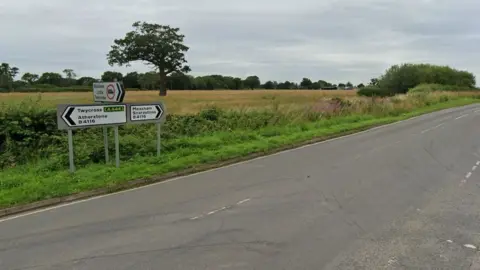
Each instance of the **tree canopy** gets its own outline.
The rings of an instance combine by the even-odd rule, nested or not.
[[[162,25],[136,21],[132,26],[136,29],[127,33],[124,38],[119,39],[115,39],[110,51],[107,56],[108,62],[111,65],[117,64],[121,66],[126,65],[134,61],[142,61],[154,67],[158,72],[160,79],[160,95],[164,97],[167,93],[167,76],[175,71],[179,71],[186,74],[190,69],[185,58],[185,53],[190,49],[184,43],[184,35],[179,33],[180,28],[174,28],[167,25]]]

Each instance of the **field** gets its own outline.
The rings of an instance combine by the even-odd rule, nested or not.
[[[299,107],[315,103],[322,99],[330,97],[355,97],[356,92],[351,90],[337,90],[333,91],[325,90],[260,90],[250,91],[241,90],[237,91],[170,91],[167,97],[160,98],[157,91],[127,91],[125,98],[125,102],[149,102],[161,100],[165,102],[169,113],[178,114],[183,114],[196,113],[209,106],[214,105],[223,109],[237,109],[242,110],[256,108],[261,108],[275,104],[281,107]],[[56,92],[52,93],[0,93],[0,103],[9,104],[17,104],[27,100],[34,101],[38,100],[38,104],[47,107],[54,108],[56,104],[67,103],[92,103],[93,99],[91,92]]]
[[[354,91],[307,91],[293,90],[259,91],[172,91],[164,99],[169,113],[162,129],[162,156],[156,157],[155,127],[151,125],[121,126],[120,131],[121,168],[117,168],[111,163],[105,165],[102,132],[97,128],[74,131],[75,164],[78,170],[73,175],[68,172],[68,152],[66,132],[57,130],[55,104],[62,103],[91,103],[91,93],[0,94],[1,102],[5,105],[0,111],[0,209],[50,198],[56,198],[81,192],[102,189],[107,191],[118,190],[134,179],[142,179],[146,182],[157,181],[166,175],[198,171],[223,163],[272,152],[311,142],[333,137],[404,119],[436,110],[479,102],[480,96],[477,92],[450,92],[418,93],[375,99],[356,96]],[[126,94],[126,102],[142,102],[160,100],[156,92],[132,92]],[[110,153],[114,153],[113,136],[110,132]]]

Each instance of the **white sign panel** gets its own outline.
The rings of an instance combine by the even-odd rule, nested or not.
[[[145,121],[160,120],[163,114],[163,110],[160,105],[156,104],[151,104],[153,105],[130,105],[130,121],[134,122],[137,121]]]
[[[125,90],[122,83],[116,82],[103,82],[99,83],[94,83],[93,86],[94,101],[97,102],[112,102],[119,103],[123,101],[125,94]]]
[[[125,124],[127,121],[126,105],[120,105],[60,105],[58,112],[61,112],[60,107],[65,107],[60,117],[62,121],[58,121],[59,129],[69,129],[89,127],[111,125]]]

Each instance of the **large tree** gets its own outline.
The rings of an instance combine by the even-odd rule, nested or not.
[[[168,75],[176,71],[187,73],[190,69],[185,58],[185,53],[190,49],[184,43],[184,35],[179,33],[179,28],[174,28],[167,25],[162,25],[143,22],[136,22],[132,25],[135,30],[127,33],[123,39],[115,39],[110,51],[107,56],[108,63],[112,66],[115,64],[128,66],[130,62],[137,61],[142,61],[154,67],[158,71],[160,82],[160,96],[167,96],[166,84]]]
[[[255,88],[259,88],[261,86],[261,82],[258,76],[254,75],[255,76],[249,76],[244,80],[243,84],[248,88],[254,90]]]
[[[39,78],[39,75],[37,74],[33,74],[29,72],[25,73],[24,73],[22,77],[20,78],[24,81],[30,84],[32,84],[36,82]]]
[[[67,79],[75,79],[77,75],[76,74],[73,69],[64,69],[63,72],[65,74]]]
[[[7,63],[2,63],[0,66],[0,88],[5,86],[9,88],[7,89],[12,89],[13,87],[13,81],[16,76],[19,72],[19,69],[16,67],[12,67]]]

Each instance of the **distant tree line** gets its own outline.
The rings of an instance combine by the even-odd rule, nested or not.
[[[64,69],[62,73],[50,72],[46,72],[42,74],[37,74],[26,72],[18,79],[19,68],[13,67],[7,63],[1,64],[0,79],[0,88],[4,91],[27,90],[40,90],[48,88],[77,89],[90,89],[94,82],[103,81],[122,81],[125,87],[130,89],[151,90],[158,90],[161,84],[159,75],[154,72],[148,72],[144,73],[134,72],[123,74],[119,72],[111,71],[106,71],[99,78],[87,77],[78,77],[73,69]],[[352,89],[356,87],[363,87],[363,83],[355,87],[351,82],[334,84],[323,80],[313,81],[308,78],[304,78],[298,83],[289,81],[279,82],[270,80],[262,83],[258,76],[249,76],[244,79],[237,77],[219,75],[193,76],[184,74],[180,72],[174,72],[166,77],[166,85],[168,90],[213,90],[226,89],[230,90],[257,89],[310,89],[314,90],[325,89]]]

